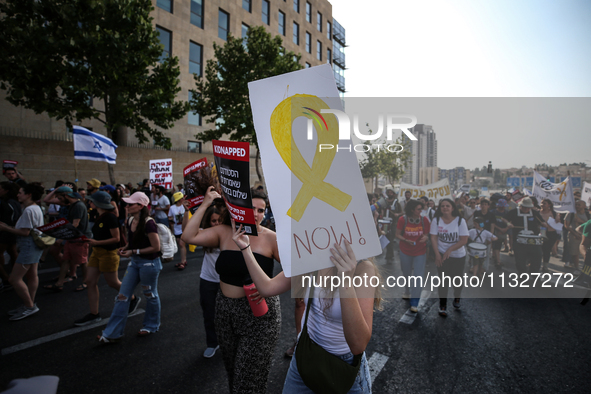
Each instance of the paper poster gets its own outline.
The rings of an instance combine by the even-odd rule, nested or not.
[[[406,191],[411,191],[411,199],[417,199],[423,196],[425,196],[433,200],[437,206],[440,199],[446,198],[453,199],[449,185],[449,182],[447,178],[445,178],[437,182],[427,185],[423,186],[419,186],[405,183],[401,181],[400,187],[399,198],[403,198]]]
[[[250,188],[250,164],[249,143],[245,142],[221,141],[213,140],[214,156],[220,186],[228,209],[237,226],[242,224],[247,235],[257,235],[256,225],[253,212]]]
[[[358,260],[382,253],[355,151],[346,148],[337,150],[335,146],[351,144],[351,140],[339,141],[339,122],[333,113],[321,112],[328,110],[343,111],[331,66],[327,64],[249,83],[250,101],[266,184],[276,224],[278,245],[281,262],[286,278],[334,266],[330,260],[331,250],[336,242],[344,246],[344,240],[350,242]]]
[[[173,176],[172,159],[162,159],[158,160],[149,160],[150,172],[150,185],[162,185],[168,190],[173,189]]]
[[[36,228],[41,232],[57,239],[67,240],[73,242],[77,242],[89,239],[84,235],[66,219],[62,218],[54,221],[46,225]]]
[[[189,204],[189,209],[192,215],[196,210],[203,201],[204,197],[200,180],[202,179],[199,172],[203,169],[208,169],[207,157],[196,161],[184,168],[183,172],[184,182],[185,197]]]
[[[3,160],[3,165],[2,169],[3,173],[4,174],[7,169],[11,169],[16,167],[18,164],[18,162],[17,161],[9,160]]]
[[[574,201],[574,197],[572,188],[572,184],[569,177],[559,183],[553,183],[549,181],[536,171],[534,171],[534,183],[532,191],[533,196],[541,203],[542,200],[546,198],[550,199],[553,203],[555,211],[562,213],[569,212],[575,212]]]
[[[584,181],[581,190],[581,200],[585,202],[587,205],[588,209],[591,205],[591,183],[585,182]]]

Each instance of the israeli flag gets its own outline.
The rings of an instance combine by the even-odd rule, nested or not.
[[[110,139],[102,135],[95,133],[80,126],[73,126],[73,136],[75,159],[83,160],[102,161],[111,164],[116,164],[116,156],[115,149],[118,147]]]

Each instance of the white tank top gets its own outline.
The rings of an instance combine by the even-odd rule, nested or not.
[[[210,253],[205,250],[204,254],[201,272],[200,277],[201,278],[210,282],[219,283],[220,279],[219,275],[215,269],[215,264],[220,253],[220,248],[216,248]]]

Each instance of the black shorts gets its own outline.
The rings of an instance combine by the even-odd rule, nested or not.
[[[493,241],[492,244],[492,249],[495,250],[500,250],[502,249],[503,241],[505,237],[503,235],[501,239],[500,237],[497,241]]]

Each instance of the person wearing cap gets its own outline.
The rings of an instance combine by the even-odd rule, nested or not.
[[[157,224],[149,215],[148,207],[150,200],[143,192],[137,192],[123,200],[128,204],[127,208],[130,218],[126,222],[128,244],[118,250],[121,257],[130,257],[131,261],[129,263],[118,294],[115,301],[115,305],[108,323],[105,329],[98,339],[102,343],[111,343],[116,342],[123,336],[128,315],[134,312],[141,301],[140,297],[132,298],[136,286],[140,283],[147,302],[146,311],[143,322],[143,328],[138,332],[138,336],[146,336],[158,331],[160,325],[161,305],[157,287],[159,274],[162,269],[162,265],[160,257],[160,241]]]
[[[506,240],[507,233],[509,229],[506,222],[502,220],[507,216],[508,202],[502,198],[497,201],[496,208],[492,211],[492,215],[495,217],[495,221],[491,224],[491,231],[498,239],[492,243],[492,250],[495,267],[499,271],[502,267],[500,256],[501,249],[503,244]]]
[[[86,265],[88,258],[89,244],[86,242],[78,242],[66,241],[63,250],[63,257],[60,263],[60,273],[57,282],[43,287],[47,289],[58,292],[63,290],[63,286],[69,269],[71,274],[75,279],[76,268],[81,265],[83,276],[86,274]],[[90,231],[88,215],[86,207],[84,203],[80,201],[80,195],[67,186],[62,186],[54,191],[56,197],[62,205],[68,205],[68,209],[67,220],[85,236],[88,238],[92,238],[92,232]],[[82,283],[76,290],[83,290],[87,287]]]
[[[168,218],[172,232],[177,240],[179,249],[181,254],[181,262],[175,266],[180,270],[184,270],[187,265],[187,254],[185,242],[181,239],[182,233],[182,225],[185,212],[185,208],[183,204],[185,195],[181,192],[175,192],[172,197],[172,204],[168,212]]]
[[[534,205],[530,197],[521,198],[517,209],[509,211],[503,220],[507,223],[509,228],[513,228],[513,247],[516,267],[519,274],[526,273],[539,273],[542,262],[542,245],[520,243],[517,240],[519,235],[539,235],[541,226],[548,226],[540,215],[538,211],[534,210]]]
[[[88,197],[90,206],[99,213],[92,230],[93,238],[88,241],[89,245],[93,247],[92,252],[88,261],[87,274],[85,280],[88,290],[88,295],[90,311],[87,315],[82,318],[75,321],[75,326],[82,326],[102,320],[99,311],[99,296],[98,281],[102,273],[108,285],[117,291],[120,291],[121,283],[118,278],[119,256],[117,253],[120,237],[119,224],[117,216],[113,213],[114,207],[111,203],[111,197],[106,191],[98,191]]]

